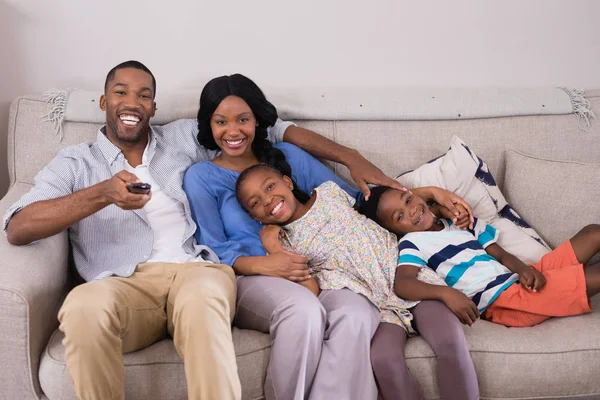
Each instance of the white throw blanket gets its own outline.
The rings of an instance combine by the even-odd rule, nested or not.
[[[582,90],[567,88],[513,88],[452,89],[418,88],[377,88],[373,89],[355,89],[265,90],[268,99],[277,107],[280,118],[288,120],[433,120],[466,119],[530,115],[562,114],[576,113],[580,128],[585,129],[590,126],[590,120],[595,117]],[[62,138],[62,125],[63,121],[105,123],[105,113],[99,109],[100,92],[70,90],[53,90],[47,93],[47,101],[53,103],[52,111],[44,117],[55,125],[56,132]],[[198,111],[200,92],[158,93],[157,98],[157,112],[151,123],[160,125],[182,118],[195,118]]]

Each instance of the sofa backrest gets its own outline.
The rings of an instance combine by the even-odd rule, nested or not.
[[[419,121],[387,121],[383,120],[355,121],[334,120],[330,121],[310,120],[296,121],[300,126],[313,130],[341,144],[358,149],[367,158],[392,177],[414,168],[446,151],[453,135],[459,136],[487,162],[499,186],[503,185],[505,150],[512,149],[538,157],[560,160],[575,160],[585,162],[600,162],[600,120],[592,121],[591,127],[586,130],[581,129],[574,114],[561,115],[523,116],[475,119]],[[93,141],[100,124],[66,121],[63,126],[64,137],[60,142],[52,124],[41,118],[50,111],[50,105],[40,96],[24,96],[16,99],[11,103],[8,143],[8,161],[11,186],[15,181],[32,184],[36,173],[63,147],[87,141]],[[586,97],[590,102],[594,113],[600,117],[600,90],[586,91]],[[349,178],[347,170],[341,165],[331,165],[343,178]]]

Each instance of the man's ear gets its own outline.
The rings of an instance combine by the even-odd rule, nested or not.
[[[103,95],[101,95],[99,104],[100,108],[102,111],[106,111],[106,97],[103,93]]]
[[[294,188],[293,181],[288,176],[284,175],[283,178],[284,181],[290,188],[292,191]]]
[[[154,117],[155,114],[157,109],[156,102],[153,102],[153,106],[152,115],[151,113],[150,117]]]

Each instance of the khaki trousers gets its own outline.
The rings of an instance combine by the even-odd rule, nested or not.
[[[63,344],[65,348],[67,368],[71,376],[76,394],[81,400],[93,400],[124,399],[124,370],[122,353],[135,351],[150,345],[170,334],[174,341],[175,348],[184,361],[189,399],[218,400],[241,399],[241,391],[232,339],[231,324],[235,310],[236,292],[236,281],[232,268],[225,265],[195,262],[182,264],[164,263],[147,263],[138,265],[133,275],[127,278],[111,277],[82,284],[70,292],[59,312],[60,329],[66,335]]]

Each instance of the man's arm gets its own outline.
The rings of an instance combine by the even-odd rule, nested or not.
[[[110,204],[114,204],[124,209],[140,209],[150,200],[150,195],[132,194],[127,189],[127,184],[138,181],[136,176],[126,171],[122,171],[111,178],[90,187],[65,196],[49,200],[37,201],[25,207],[16,213],[10,218],[6,231],[9,243],[16,245],[24,245],[56,234],[65,230],[75,223],[95,213]]]
[[[283,137],[284,141],[291,143],[301,148],[316,157],[343,164],[349,169],[353,179],[365,196],[366,200],[370,195],[370,190],[368,184],[389,186],[401,190],[405,190],[405,188],[393,179],[387,176],[379,169],[361,155],[358,151],[339,144],[312,131],[292,125],[286,129]]]

